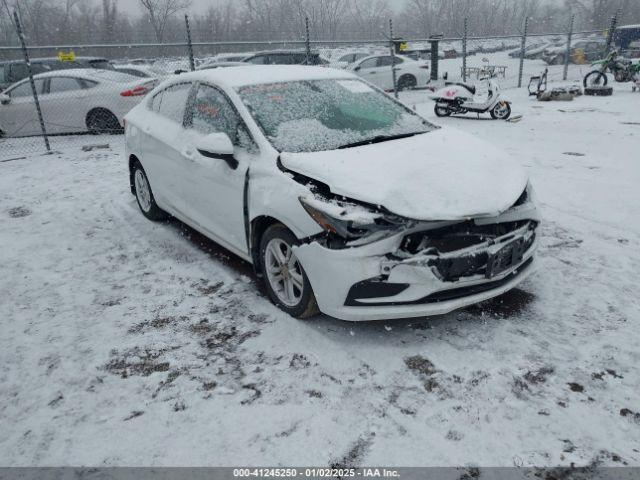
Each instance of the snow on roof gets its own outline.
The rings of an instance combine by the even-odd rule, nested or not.
[[[233,67],[192,72],[181,74],[174,81],[209,81],[232,88],[251,85],[297,81],[313,80],[334,79],[357,78],[356,76],[343,70],[320,67],[298,66],[265,65],[245,66],[241,68]]]
[[[77,68],[75,69],[70,69],[54,70],[34,75],[35,79],[54,77],[71,77],[89,79],[111,80],[117,82],[131,82],[142,79],[116,70],[106,70],[90,68]]]

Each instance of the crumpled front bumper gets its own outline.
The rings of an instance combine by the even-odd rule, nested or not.
[[[316,241],[295,248],[295,254],[301,262],[311,283],[320,309],[323,313],[345,320],[358,321],[416,317],[443,314],[499,295],[515,287],[534,271],[538,223],[532,220],[530,227],[523,227],[486,242],[441,254],[429,250],[410,255],[398,255],[407,232],[367,245],[339,250],[328,249]],[[487,264],[483,272],[470,275],[460,275],[461,267],[475,261]]]

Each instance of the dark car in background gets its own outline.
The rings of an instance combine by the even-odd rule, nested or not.
[[[570,55],[570,62],[576,64],[584,64],[593,62],[602,58],[606,48],[606,41],[602,39],[595,39],[590,39],[580,40],[572,44]],[[541,58],[549,65],[561,65],[565,63],[566,53],[566,44],[561,46],[546,48]]]
[[[253,64],[264,65],[326,65],[329,63],[321,58],[319,53],[315,52],[311,52],[309,61],[307,61],[307,55],[306,51],[300,50],[278,50],[274,51],[267,51],[250,54],[241,61]]]
[[[77,57],[72,61],[62,61],[55,56],[50,58],[37,58],[31,59],[32,72],[34,75],[51,71],[59,70],[85,68],[92,68],[106,70],[113,70],[114,68],[110,61],[104,58],[96,57]],[[7,61],[0,62],[0,91],[21,80],[28,77],[28,71],[26,63],[22,60]]]

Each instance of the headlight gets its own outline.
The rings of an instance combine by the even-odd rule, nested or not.
[[[530,182],[528,182],[526,188],[518,199],[511,208],[518,207],[530,203],[534,202],[534,193],[533,188]]]
[[[319,225],[329,234],[350,242],[351,245],[371,243],[396,233],[402,228],[411,226],[411,221],[403,218],[373,210],[362,205],[345,201],[319,199],[315,197],[300,197],[299,200],[306,211],[313,219]]]

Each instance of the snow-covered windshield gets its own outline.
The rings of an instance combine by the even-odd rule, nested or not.
[[[331,150],[380,137],[389,137],[429,132],[435,127],[391,98],[357,79],[331,80],[321,80],[252,85],[239,88],[238,93],[267,137],[278,150],[295,153]]]

